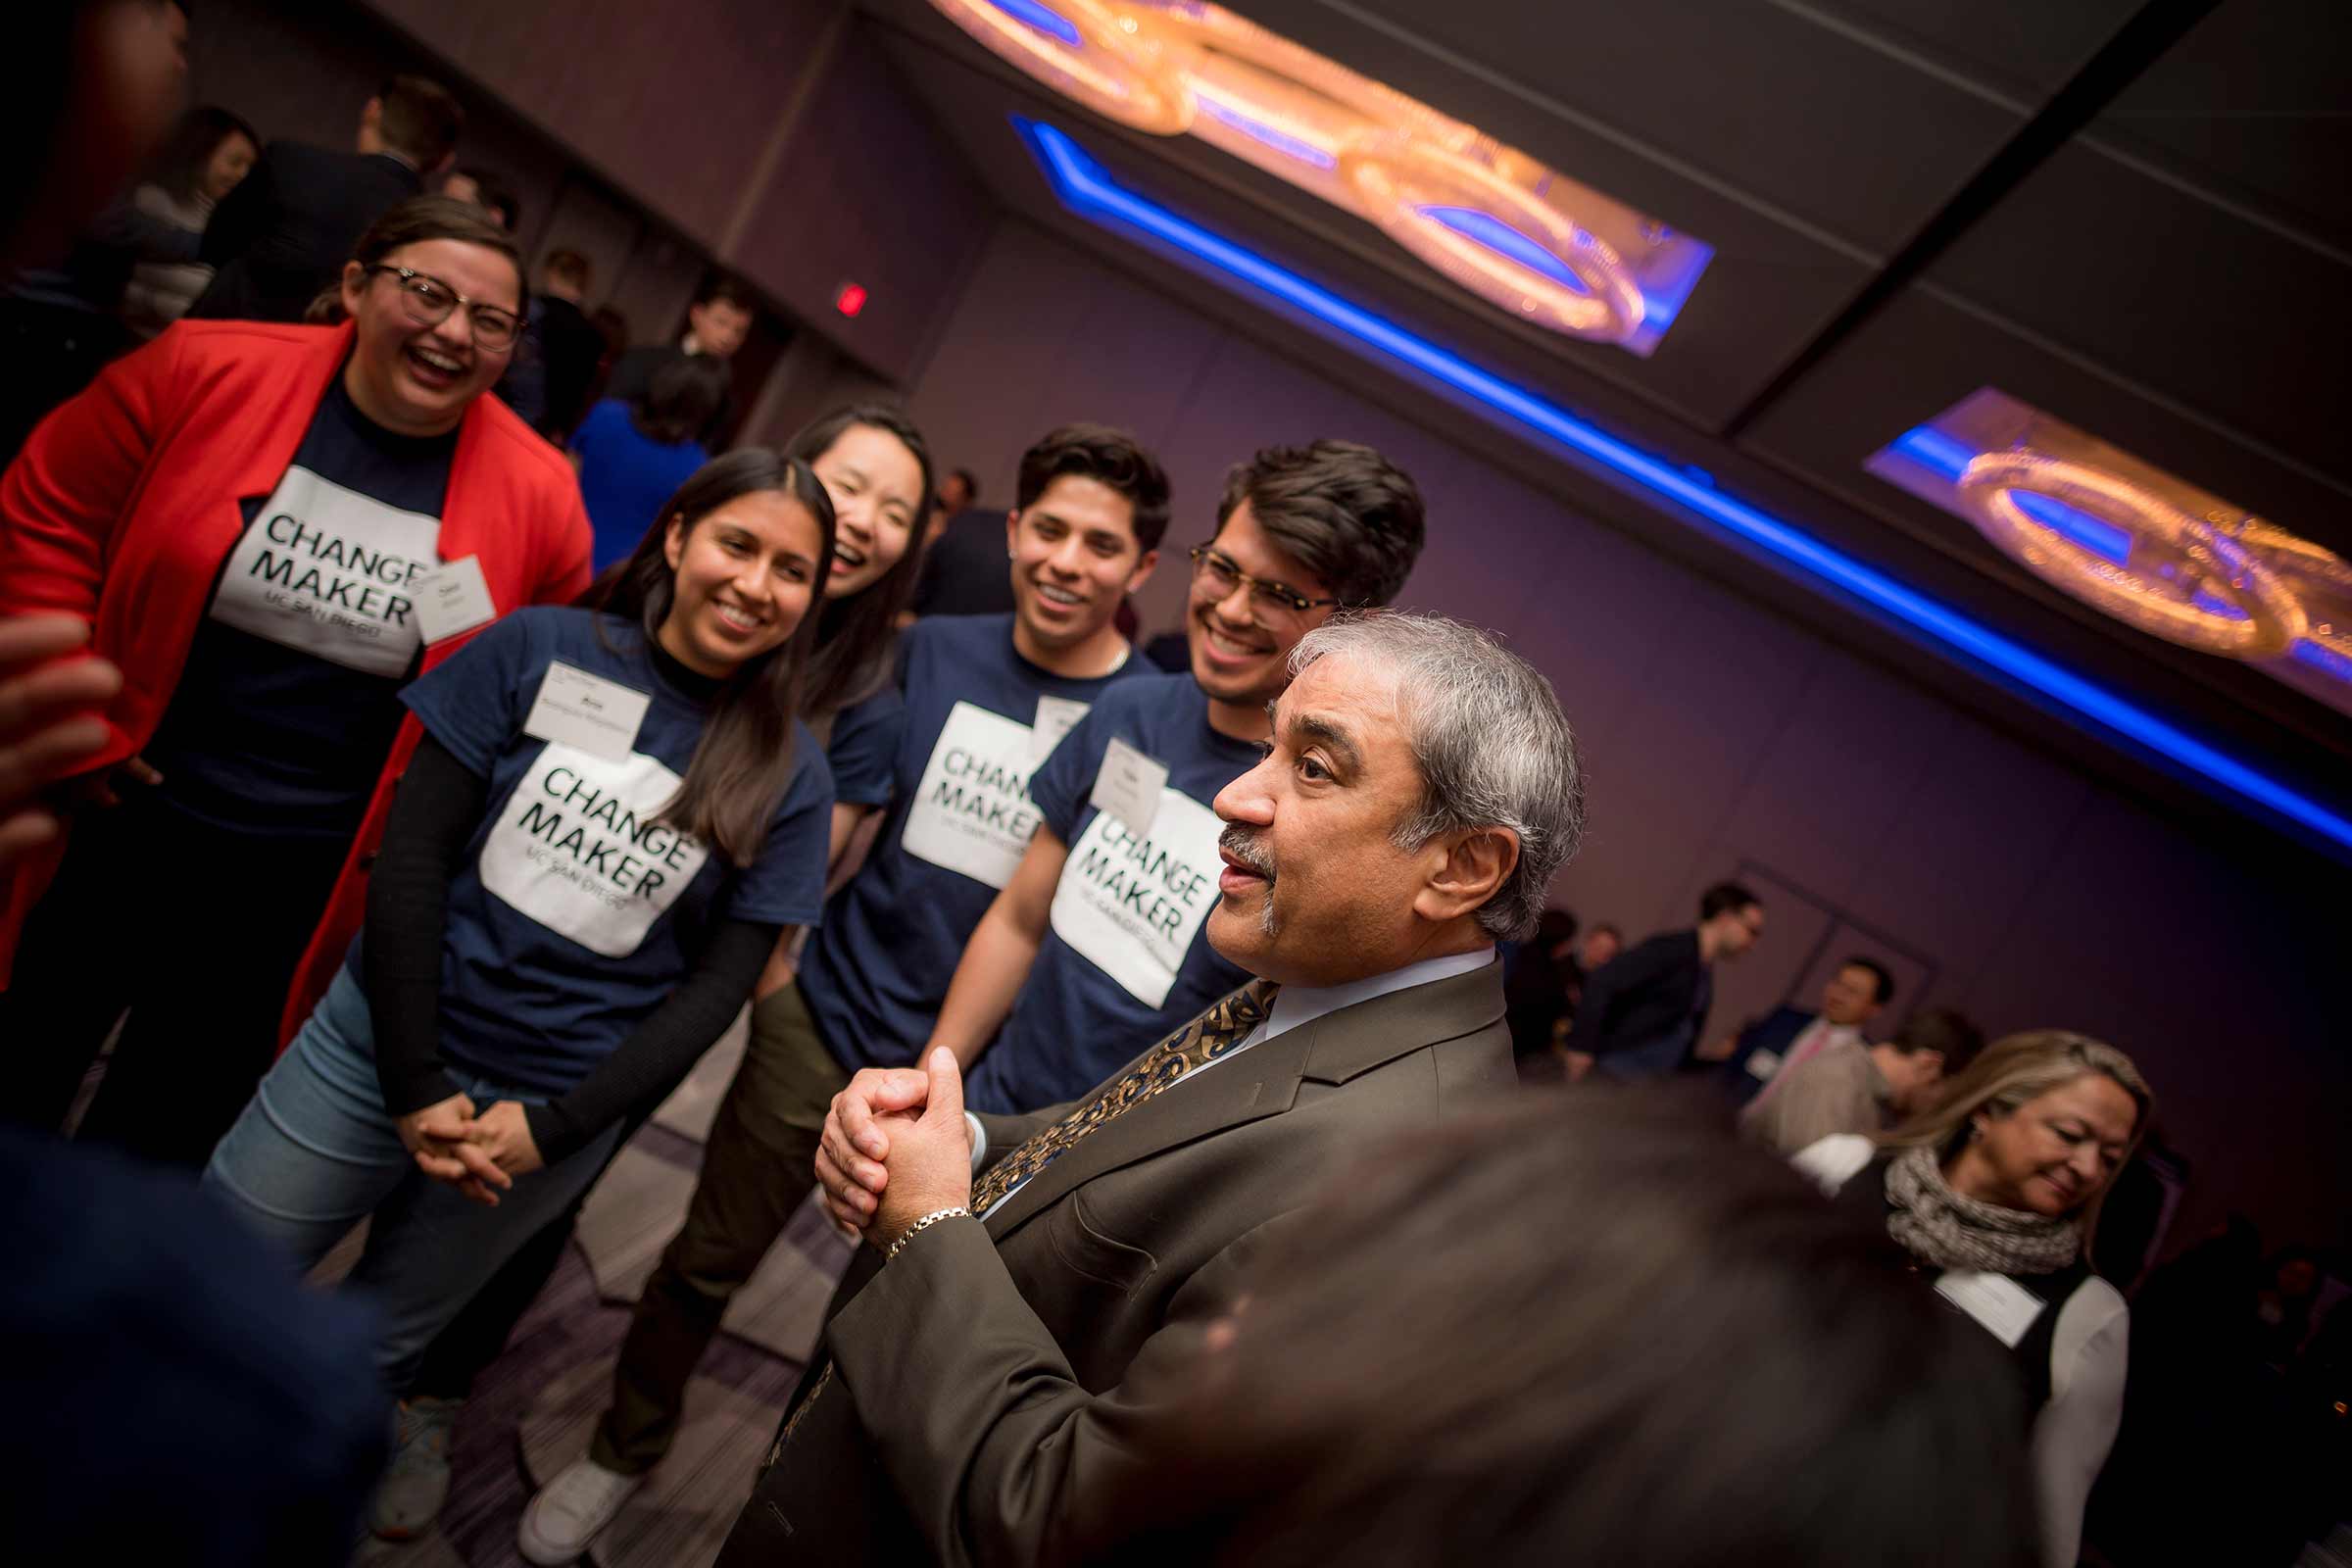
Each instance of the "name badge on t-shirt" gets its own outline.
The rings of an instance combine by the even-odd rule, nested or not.
[[[1950,1271],[1937,1278],[1936,1292],[1960,1308],[2000,1341],[2005,1348],[2015,1348],[2046,1303],[2005,1275],[1973,1271]]]
[[[1032,761],[1042,762],[1061,740],[1090,710],[1091,704],[1051,696],[1041,696],[1038,701],[1034,723],[1031,728],[1029,751]]]
[[[362,673],[397,679],[408,673],[421,643],[416,612],[416,583],[438,567],[439,518],[397,509],[294,465],[263,504],[230,554],[209,612],[210,619]]]
[[[1745,1062],[1745,1071],[1759,1081],[1768,1081],[1773,1078],[1782,1065],[1782,1055],[1768,1049],[1759,1049],[1750,1053]]]
[[[1137,838],[1149,836],[1170,771],[1166,766],[1115,736],[1109,740],[1090,797],[1090,804],[1116,817]]]
[[[628,759],[650,704],[651,696],[557,660],[549,665],[523,729],[526,735],[574,748],[606,760],[618,761]]]
[[[413,586],[416,618],[426,644],[434,644],[495,620],[497,613],[478,557],[468,556],[416,579]]]

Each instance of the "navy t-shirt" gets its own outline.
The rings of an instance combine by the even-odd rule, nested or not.
[[[830,773],[814,737],[796,723],[791,774],[755,863],[739,870],[708,846],[654,819],[676,793],[706,724],[707,707],[662,678],[642,629],[625,619],[572,609],[531,608],[513,612],[404,693],[425,729],[461,762],[489,780],[490,811],[471,839],[449,896],[441,973],[440,1048],[451,1063],[518,1090],[560,1097],[581,1082],[687,975],[712,925],[731,918],[785,925],[813,923],[821,914],[832,804]],[[550,666],[558,662],[652,698],[626,760],[614,760],[523,732]]]
[[[1189,673],[1131,680],[1104,694],[1032,777],[1030,787],[1042,823],[1070,847],[1037,956],[1000,1035],[965,1079],[966,1102],[972,1109],[1010,1114],[1069,1100],[1093,1088],[1147,1047],[1251,977],[1208,945],[1203,924],[1217,898],[1219,821],[1209,806],[1218,792],[1258,762],[1258,748],[1210,728],[1207,696]],[[1143,837],[1088,802],[1113,737],[1169,769],[1150,831]]]
[[[927,1039],[966,941],[1018,863],[1040,819],[1028,781],[1049,748],[1033,730],[1042,716],[1047,743],[1108,689],[1152,668],[1135,658],[1109,675],[1080,680],[1052,674],[1021,658],[1013,647],[1012,615],[920,619],[902,636],[900,647],[904,727],[893,764],[893,804],[865,866],[835,896],[802,957],[797,984],[820,1033],[837,1059],[848,1067],[905,1064]]]
[[[906,727],[905,704],[896,684],[886,686],[836,713],[827,739],[826,758],[833,777],[835,798],[841,804],[874,807],[886,806],[894,796],[894,760]]]
[[[386,430],[359,413],[337,373],[284,475],[270,496],[245,501],[246,530],[226,558],[171,704],[143,755],[163,774],[162,801],[215,825],[242,832],[348,837],[359,827],[403,716],[399,689],[415,672],[423,644],[412,606],[412,584],[438,567],[440,519],[458,434],[411,438]]]

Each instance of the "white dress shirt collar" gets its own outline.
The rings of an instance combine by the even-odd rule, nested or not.
[[[1284,986],[1278,991],[1268,1018],[1245,1043],[1245,1048],[1273,1038],[1332,1012],[1396,992],[1475,971],[1495,960],[1495,948],[1484,946],[1470,952],[1424,959],[1385,973],[1330,987]]]

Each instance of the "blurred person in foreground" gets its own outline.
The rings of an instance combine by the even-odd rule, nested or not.
[[[1838,1133],[1875,1135],[1934,1107],[1947,1080],[1968,1068],[1984,1046],[1983,1033],[1956,1009],[1931,1007],[1910,1020],[1890,1041],[1868,1045],[1857,1034],[1837,1041],[1801,1062],[1782,1068],[1766,1092],[1746,1106],[1739,1119],[1742,1130],[1780,1154],[1790,1155]]]
[[[1333,618],[1298,643],[1264,760],[1217,795],[1224,865],[1208,940],[1254,977],[1079,1102],[1019,1116],[966,1118],[953,1053],[934,1049],[920,1069],[865,1069],[834,1099],[816,1165],[832,1213],[865,1235],[765,1474],[718,1560],[731,1568],[782,1559],[852,1563],[1026,1563],[1062,1553],[1130,1451],[1140,1388],[1180,1373],[1230,1301],[1243,1259],[1373,1137],[1457,1115],[1514,1084],[1494,941],[1526,932],[1581,831],[1581,778],[1567,724],[1545,680],[1481,632],[1434,618],[1376,612]]]
[[[2026,1411],[1996,1347],[1918,1289],[1875,1223],[1822,1202],[1791,1170],[1733,1142],[1679,1095],[1647,1087],[1621,1094],[1544,1095],[1374,1145],[1262,1250],[1232,1316],[1210,1320],[1164,1383],[1138,1389],[1131,1457],[1107,1472],[1067,1540],[1061,1560],[1148,1564],[1547,1567],[1565,1561],[1673,1568],[1912,1565],[2025,1568],[2036,1561],[2029,1480],[2017,1437]],[[1531,1224],[1527,1196],[1561,1195]]]
[[[2068,1030],[2040,1030],[2007,1036],[1951,1082],[1937,1107],[1876,1139],[1853,1134],[1826,1138],[1792,1161],[1857,1215],[1875,1219],[1913,1261],[1919,1279],[2007,1349],[2033,1415],[2029,1446],[2040,1509],[2045,1562],[2058,1568],[2077,1562],[2085,1502],[2116,1437],[2124,1402],[2130,1316],[2121,1294],[2096,1273],[2090,1257],[2100,1207],[2116,1176],[2135,1152],[2152,1116],[2152,1093],[2133,1062],[2115,1047]]]
[[[12,1262],[0,1279],[0,1330],[19,1353],[10,1393],[41,1414],[0,1438],[0,1471],[8,1475],[12,1561],[175,1562],[195,1568],[302,1568],[340,1557],[384,1447],[383,1408],[366,1353],[368,1317],[345,1303],[320,1304],[268,1266],[259,1244],[195,1191],[108,1155],[0,1129],[0,1249]],[[14,263],[69,232],[149,154],[170,122],[185,61],[182,8],[150,0],[99,0],[35,8],[18,20],[0,73],[0,119],[22,133],[15,145],[58,151],[0,169],[0,263]],[[71,613],[0,618],[0,885],[17,857],[59,832],[38,792],[101,749],[109,735],[102,711],[122,684],[117,667],[87,654],[88,622]]]

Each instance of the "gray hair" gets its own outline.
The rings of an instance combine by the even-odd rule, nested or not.
[[[1584,828],[1583,779],[1571,731],[1548,680],[1483,631],[1445,618],[1378,610],[1338,613],[1301,639],[1289,660],[1293,678],[1327,656],[1359,660],[1394,674],[1398,712],[1422,780],[1422,800],[1398,826],[1395,839],[1404,850],[1417,850],[1440,834],[1479,828],[1507,828],[1519,841],[1518,862],[1510,875],[1475,915],[1482,929],[1498,941],[1522,937],[1534,929],[1552,878],[1574,853]]]

